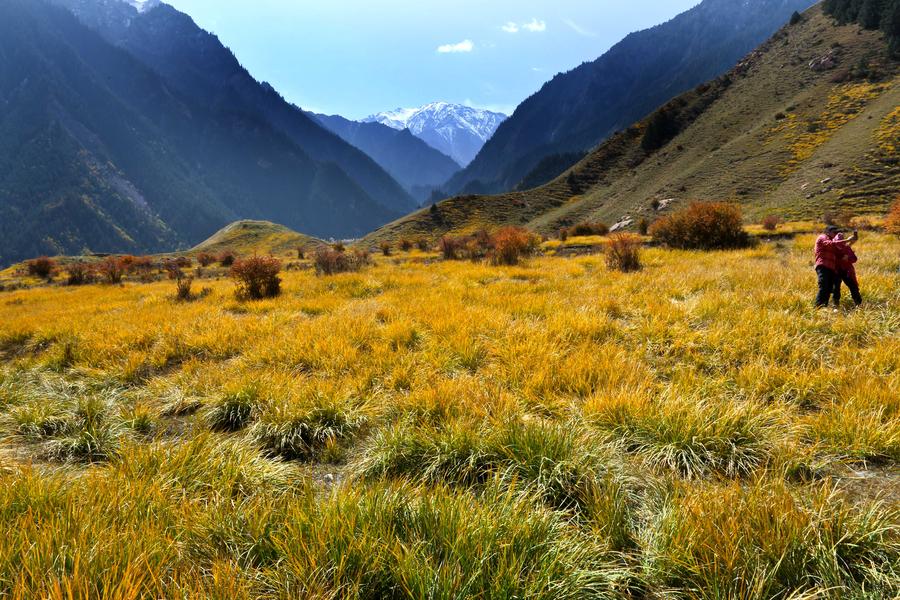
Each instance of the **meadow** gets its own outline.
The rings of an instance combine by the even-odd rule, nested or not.
[[[0,598],[433,598],[742,598],[898,598],[900,592],[900,238],[864,231],[858,268],[866,303],[861,309],[813,310],[812,235],[803,233],[740,251],[700,252],[645,248],[640,272],[609,271],[602,255],[536,257],[514,267],[438,259],[434,253],[397,252],[356,273],[317,277],[303,260],[284,273],[281,296],[261,301],[239,301],[224,271],[211,268],[194,285],[208,290],[193,301],[177,301],[172,281],[79,286],[45,285],[0,292],[0,557]]]

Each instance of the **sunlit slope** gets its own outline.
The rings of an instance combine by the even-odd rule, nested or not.
[[[239,254],[271,254],[278,255],[295,251],[299,248],[310,249],[316,246],[325,244],[321,240],[296,232],[284,226],[265,221],[244,220],[230,224],[191,250],[190,253],[208,252],[213,253],[229,250]]]
[[[625,216],[655,218],[654,201],[675,200],[666,205],[674,207],[687,199],[740,201],[751,219],[772,212],[795,218],[814,218],[827,211],[847,209],[859,212],[882,210],[900,191],[898,140],[900,136],[900,92],[897,63],[886,58],[886,46],[880,33],[861,30],[857,25],[837,26],[816,6],[806,13],[802,22],[785,28],[728,74],[679,97],[647,119],[610,139],[557,180],[534,190],[497,196],[465,196],[446,200],[435,210],[425,210],[388,225],[369,237],[376,239],[413,235],[433,235],[501,224],[525,225],[549,234],[562,225],[585,219],[599,219],[613,223]],[[825,58],[834,62],[833,69],[813,70],[810,63]],[[647,143],[647,128],[654,127],[662,139]]]

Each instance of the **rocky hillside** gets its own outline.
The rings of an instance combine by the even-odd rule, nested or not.
[[[851,210],[860,213],[882,211],[900,192],[900,81],[897,62],[889,58],[883,34],[852,24],[838,25],[817,6],[806,12],[800,22],[786,27],[724,75],[674,99],[648,117],[612,137],[567,172],[545,186],[533,190],[496,196],[459,196],[442,202],[435,211],[422,211],[378,230],[370,239],[459,231],[507,223],[528,226],[547,234],[562,226],[590,218],[633,224],[643,216],[651,220],[691,199],[736,201],[742,204],[749,219],[775,212],[786,217],[813,218],[829,211]]]
[[[599,58],[555,77],[519,106],[511,117],[504,122],[472,163],[443,187],[447,193],[498,193],[513,190],[548,156],[588,151],[616,132],[643,118],[669,99],[727,71],[743,56],[762,43],[791,18],[792,12],[810,7],[815,0],[704,0],[695,7],[658,26],[629,35]],[[554,177],[571,165],[563,163]]]

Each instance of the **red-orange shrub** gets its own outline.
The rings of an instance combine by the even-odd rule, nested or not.
[[[281,279],[277,276],[282,267],[281,261],[274,257],[268,256],[254,256],[236,261],[231,268],[230,275],[236,281],[238,297],[248,299],[259,299],[275,297],[280,294]]]
[[[741,210],[737,205],[719,202],[702,203],[696,201],[687,208],[656,221],[650,228],[650,233],[655,240],[673,248],[705,250],[739,248],[748,246],[751,242],[749,235],[743,230]]]
[[[900,236],[900,199],[899,197],[892,207],[884,222],[885,230],[889,233]]]
[[[492,249],[489,254],[490,261],[496,265],[515,265],[523,258],[533,255],[538,249],[540,240],[536,235],[524,228],[509,226],[500,229],[491,237]]]
[[[611,236],[606,252],[606,262],[609,269],[617,270],[623,272],[633,272],[641,269],[640,254],[640,250],[642,243],[641,237],[633,234],[623,233],[618,233]]]
[[[411,251],[414,245],[413,241],[407,238],[402,238],[399,243],[399,246],[402,251],[407,252]]]
[[[391,256],[392,250],[392,246],[390,242],[384,241],[379,246],[381,251],[384,256]]]
[[[28,261],[27,264],[27,271],[29,275],[45,279],[50,279],[56,270],[57,266],[55,261],[48,257],[44,256]]]
[[[219,254],[217,259],[220,265],[224,267],[231,267],[234,263],[236,259],[235,253],[229,250],[225,250]]]
[[[200,252],[196,257],[198,263],[203,267],[207,267],[213,264],[218,259],[213,255],[206,252]]]
[[[779,216],[773,215],[767,215],[762,221],[762,226],[764,230],[769,231],[775,231],[782,222],[782,220]]]
[[[120,284],[126,272],[126,263],[119,258],[115,257],[109,257],[97,264],[96,270],[100,277],[105,283],[112,284]]]
[[[67,284],[72,286],[79,285],[83,285],[91,283],[96,279],[96,273],[94,267],[88,263],[84,262],[75,262],[66,266],[67,278]]]

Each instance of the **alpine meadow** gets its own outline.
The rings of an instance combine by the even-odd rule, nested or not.
[[[900,0],[705,0],[679,16],[667,2],[634,0],[664,23],[615,42],[571,21],[567,34],[597,43],[588,62],[551,80],[508,115],[469,100],[479,77],[459,80],[461,98],[429,98],[428,77],[402,84],[420,92],[422,109],[371,108],[369,99],[399,83],[362,82],[357,120],[304,106],[274,86],[312,86],[322,71],[306,56],[279,82],[261,83],[235,57],[272,43],[297,14],[277,1],[285,22],[227,46],[181,10],[228,21],[239,4],[108,0],[2,0],[0,52],[0,467],[0,600],[298,599],[563,600],[897,600],[900,588]],[[443,31],[434,43],[438,60],[493,62],[505,43],[548,43],[580,3],[520,3],[540,12],[532,21],[499,21],[482,37],[448,45]],[[315,7],[326,43],[351,2]],[[371,19],[396,19],[406,0],[377,0]],[[459,0],[470,28],[485,20],[468,0]]]

